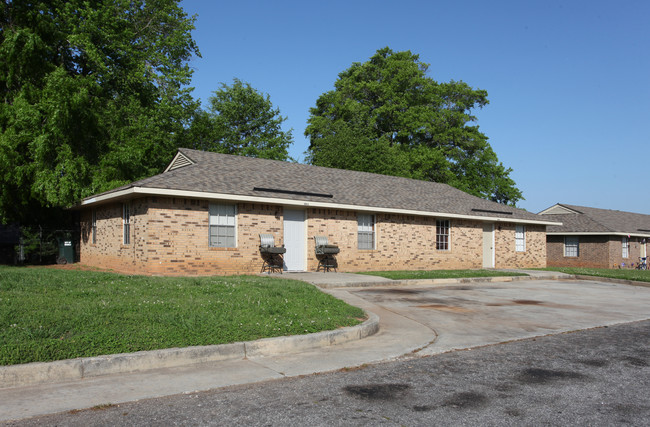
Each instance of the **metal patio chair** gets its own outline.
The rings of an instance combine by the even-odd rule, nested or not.
[[[335,257],[340,251],[339,246],[328,244],[328,240],[326,236],[314,236],[315,244],[315,253],[319,263],[317,268],[317,272],[322,268],[324,272],[329,272],[332,268],[336,273],[337,265],[337,261]]]
[[[284,265],[283,254],[287,252],[284,246],[279,247],[275,246],[274,242],[274,238],[272,234],[260,234],[260,253],[263,260],[263,263],[261,271],[262,273],[266,271],[270,274],[276,270],[279,270],[282,274]]]

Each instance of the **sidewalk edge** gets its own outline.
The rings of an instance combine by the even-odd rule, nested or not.
[[[166,349],[71,359],[49,362],[38,362],[16,365],[0,366],[0,389],[66,381],[71,381],[113,374],[143,371],[238,359],[244,359],[249,356],[262,357],[293,353],[316,348],[320,348],[360,339],[373,335],[379,331],[379,317],[373,313],[366,311],[368,319],[358,325],[310,334],[276,337],[244,342],[216,345]]]

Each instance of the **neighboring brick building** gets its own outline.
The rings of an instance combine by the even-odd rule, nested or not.
[[[324,235],[341,249],[337,257],[339,271],[397,270],[402,269],[521,268],[546,266],[546,226],[555,223],[535,214],[475,197],[447,185],[395,177],[291,163],[181,149],[164,173],[83,200],[80,206],[82,231],[80,263],[127,272],[167,275],[195,275],[257,273],[263,265],[259,250],[259,233],[272,233],[277,245],[286,245],[285,270],[315,271],[318,265],[313,236]]]
[[[549,266],[562,267],[616,268],[632,268],[637,265],[642,257],[646,257],[650,235],[650,215],[561,204],[557,204],[539,213],[547,218],[562,223],[562,225],[548,226],[547,231],[547,262]]]

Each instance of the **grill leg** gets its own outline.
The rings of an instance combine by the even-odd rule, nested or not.
[[[266,272],[271,273],[275,272],[277,269],[282,275],[283,271],[283,264],[284,266],[283,256],[280,254],[262,254],[263,264],[261,270],[262,273]]]
[[[318,256],[319,263],[317,267],[317,273],[322,268],[324,273],[325,272],[330,272],[331,269],[334,269],[335,273],[337,270],[337,264],[336,260],[333,255],[323,255],[319,257]]]

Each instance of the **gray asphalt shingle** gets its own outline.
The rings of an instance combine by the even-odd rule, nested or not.
[[[650,215],[615,210],[611,210],[564,204],[558,204],[580,213],[575,214],[545,215],[552,220],[562,221],[563,226],[549,226],[546,231],[550,233],[575,232],[625,233],[632,234],[650,234]]]
[[[195,163],[138,181],[104,194],[135,187],[193,191],[233,195],[264,197],[311,202],[321,202],[368,207],[397,209],[510,219],[537,221],[555,221],[549,218],[512,207],[475,197],[445,184],[369,173],[328,168],[302,164],[263,159],[237,156],[182,148],[178,151]],[[283,192],[260,191],[259,188],[279,190]]]

